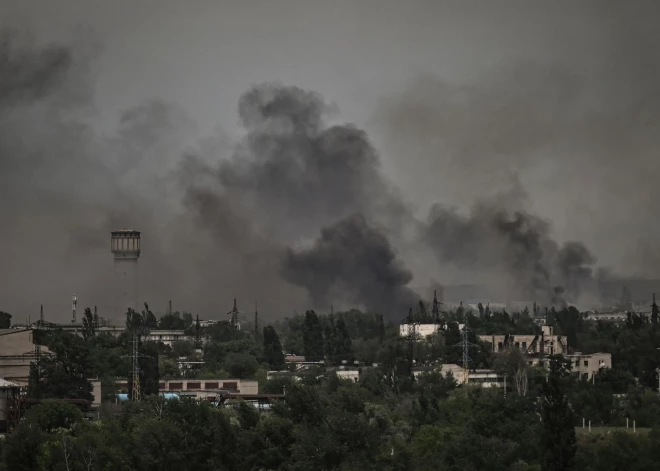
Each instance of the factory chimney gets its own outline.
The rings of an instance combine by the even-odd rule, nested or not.
[[[139,303],[138,300],[138,261],[141,251],[141,245],[140,232],[126,229],[111,232],[111,251],[114,256],[114,313],[115,319],[121,319],[129,308],[137,311]]]

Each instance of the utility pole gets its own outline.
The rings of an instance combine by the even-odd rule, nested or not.
[[[381,343],[383,341],[385,336],[385,332],[384,319],[382,314],[379,314],[379,334]]]
[[[399,340],[407,342],[408,352],[408,364],[410,376],[414,379],[413,366],[414,368],[414,347],[416,339],[416,326],[412,308],[410,308],[408,315],[400,324],[407,326],[407,335],[399,337]],[[383,325],[382,314],[380,318],[381,328],[381,339],[384,335],[384,323]]]
[[[39,329],[43,328],[43,305],[41,305],[40,310],[40,321],[38,324],[37,329],[33,334],[36,376],[34,396],[38,399],[40,398],[41,366],[41,350]]]
[[[258,325],[258,308],[257,301],[255,301],[255,305],[254,324],[254,331],[255,341],[258,337],[259,332]]]
[[[469,349],[474,347],[478,347],[478,345],[474,344],[469,341],[469,333],[471,332],[468,328],[466,323],[461,331],[462,337],[462,341],[454,346],[462,348],[462,361],[464,372],[464,383],[467,384],[469,376],[469,365],[472,360],[469,355]]]
[[[437,290],[434,290],[434,295],[432,309],[432,313],[434,317],[436,324],[440,324],[440,305],[443,304],[439,302],[437,298]]]
[[[137,330],[133,332],[132,345],[132,390],[131,399],[135,402],[139,402],[141,399],[140,376],[139,357],[139,334]]]
[[[140,357],[145,358],[152,358],[147,355],[140,353],[139,349],[141,341],[141,335],[146,335],[149,333],[149,329],[147,325],[141,321],[138,323],[134,321],[134,324],[131,326],[132,330],[131,372],[132,383],[131,398],[135,403],[141,401],[142,395],[140,380],[140,375],[141,371],[139,361]]]
[[[201,332],[200,323],[199,319],[199,315],[196,316],[195,331],[195,348],[197,349],[202,349]]]
[[[660,318],[660,308],[656,302],[656,296],[654,292],[653,294],[653,301],[651,307],[651,321],[653,324],[657,324],[659,322]]]
[[[239,315],[242,313],[238,310],[237,306],[237,302],[235,297],[234,300],[233,309],[226,314],[231,315],[231,318],[230,323],[236,330],[240,330]]]

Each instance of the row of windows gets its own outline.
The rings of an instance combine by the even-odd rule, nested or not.
[[[200,389],[211,390],[217,389],[238,390],[238,382],[222,382],[222,387],[221,389],[218,382],[205,382],[202,389],[202,382],[188,382],[185,389],[188,390],[202,390]],[[183,382],[170,382],[168,386],[168,390],[184,390]],[[165,389],[165,383],[159,383],[159,389]]]
[[[223,382],[221,388],[219,382],[192,382],[187,382],[185,390],[200,390],[204,389],[207,390],[224,389],[232,391],[238,390],[238,382]],[[159,390],[184,390],[184,382],[170,382],[168,386],[165,382],[159,382]],[[127,382],[119,383],[119,387],[128,387]],[[201,387],[203,383],[205,387]]]
[[[515,342],[514,344],[516,348],[521,349],[521,347],[523,351],[527,351],[527,342],[525,341],[523,342]],[[504,346],[503,342],[498,342],[497,349],[498,353],[504,350]],[[538,344],[534,341],[531,346],[531,352],[536,353]],[[552,349],[554,348],[554,341],[550,341],[551,350]]]

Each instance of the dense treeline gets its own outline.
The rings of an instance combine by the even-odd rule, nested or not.
[[[563,390],[565,377],[557,366],[538,396],[510,394],[505,398],[501,391],[457,386],[453,380],[434,373],[422,375],[406,392],[395,392],[393,385],[374,370],[358,383],[340,380],[335,376],[319,379],[306,378],[302,383],[288,385],[285,402],[276,403],[271,412],[260,413],[244,402],[220,409],[208,403],[153,397],[142,403],[117,406],[106,404],[100,412],[101,419],[89,423],[75,407],[58,401],[46,402],[31,409],[17,431],[2,442],[2,464],[6,470],[339,470],[494,470],[579,469],[604,471],[624,469],[655,470],[660,460],[660,434],[655,430],[643,433],[577,434],[573,427],[574,417]]]
[[[540,328],[529,313],[492,312],[481,305],[477,313],[461,309],[442,314],[445,330],[417,343],[398,337],[398,325],[387,323],[379,315],[355,311],[321,315],[311,311],[256,330],[251,325],[238,330],[225,323],[204,329],[204,347],[185,341],[169,347],[151,342],[141,342],[144,394],[156,394],[158,378],[184,376],[258,378],[261,392],[286,392],[286,401],[276,404],[270,412],[259,413],[246,403],[220,409],[209,404],[149,397],[145,403],[117,406],[111,400],[102,406],[99,420],[90,423],[65,403],[48,402],[32,409],[15,434],[4,439],[2,456],[5,469],[293,469],[519,469],[619,469],[622,461],[631,469],[656,469],[660,459],[660,400],[656,391],[655,365],[660,365],[658,325],[634,313],[622,324],[591,321],[574,309],[546,311],[544,320],[567,338],[573,351],[613,353],[613,368],[599,372],[591,382],[571,376],[571,363],[554,357],[546,370],[531,365],[517,349],[493,356],[488,344],[478,344],[477,333],[537,333]],[[100,332],[92,311],[86,311],[83,336],[52,330],[43,341],[54,354],[42,360],[40,371],[33,369],[29,394],[43,398],[91,398],[88,377],[102,377],[104,399],[112,399],[117,391],[113,380],[129,377],[132,333],[144,327],[182,327],[195,335],[193,315],[169,314],[158,320],[146,305],[142,313],[129,312],[126,332],[117,337]],[[492,368],[510,377],[507,391],[463,386],[436,371],[440,364],[461,362],[459,323],[466,323],[473,332],[472,367]],[[310,371],[299,383],[288,378],[265,381],[265,371],[286,368],[284,352],[324,360],[325,367]],[[331,367],[344,364],[364,367],[357,384],[337,379]],[[203,369],[181,372],[176,363],[178,358],[204,359]],[[596,426],[621,427],[586,433],[581,427],[583,418]],[[625,429],[626,421],[637,424],[637,434]],[[412,369],[428,371],[413,380]]]

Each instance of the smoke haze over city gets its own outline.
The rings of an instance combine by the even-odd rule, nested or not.
[[[81,307],[97,305],[102,316],[112,313],[112,261],[109,231],[126,227],[142,231],[139,297],[161,312],[171,298],[174,307],[211,319],[224,316],[235,297],[246,312],[258,301],[262,316],[272,319],[308,309],[374,308],[396,320],[421,298],[430,301],[434,287],[474,284],[488,287],[500,301],[535,301],[541,304],[577,303],[587,307],[602,302],[599,281],[628,277],[660,278],[660,222],[655,216],[655,191],[660,173],[657,127],[660,123],[660,38],[654,21],[660,9],[656,2],[496,2],[364,1],[351,2],[161,1],[98,3],[69,0],[1,2],[6,13],[0,28],[0,258],[3,268],[0,308],[22,319],[38,316],[40,303],[54,322],[68,320],[70,296],[76,292]]]

